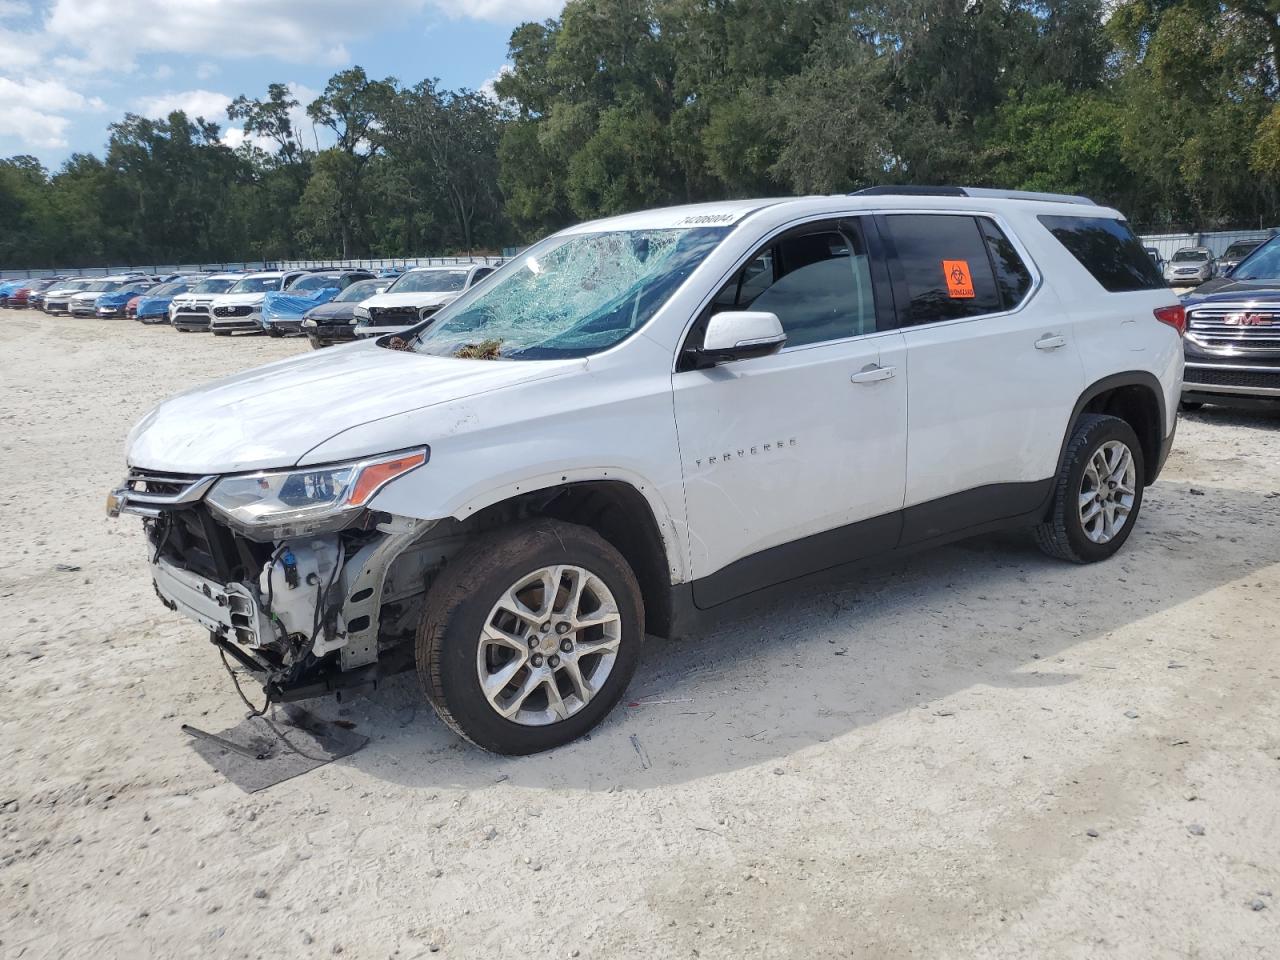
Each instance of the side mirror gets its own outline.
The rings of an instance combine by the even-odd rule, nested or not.
[[[709,320],[701,348],[696,351],[699,361],[705,366],[770,355],[781,349],[787,338],[777,315],[771,312],[755,311],[731,311],[714,314]]]

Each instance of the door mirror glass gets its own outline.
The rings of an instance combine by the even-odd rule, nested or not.
[[[778,315],[763,311],[728,311],[714,314],[709,321],[698,356],[707,365],[768,355],[777,352],[785,343],[787,339]]]

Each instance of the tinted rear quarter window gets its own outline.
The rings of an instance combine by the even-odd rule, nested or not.
[[[1042,215],[1037,218],[1050,232],[1097,281],[1107,292],[1126,292],[1164,288],[1165,284],[1158,270],[1126,222],[1110,218]]]

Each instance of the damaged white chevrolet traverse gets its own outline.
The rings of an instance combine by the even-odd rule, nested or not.
[[[1008,526],[1027,526],[1050,555],[1080,563],[1106,560],[1125,543],[1172,444],[1181,385],[1183,312],[1120,214],[1080,198],[952,188],[877,188],[850,196],[729,202],[643,212],[573,227],[539,242],[410,332],[275,362],[170,399],[145,416],[127,439],[128,478],[109,497],[108,512],[141,516],[149,539],[149,572],[162,603],[204,626],[223,655],[257,676],[274,703],[371,686],[391,673],[415,666],[424,694],[454,731],[488,750],[521,755],[564,744],[596,726],[620,698],[637,665],[646,633],[668,637],[771,587],[882,555]]]

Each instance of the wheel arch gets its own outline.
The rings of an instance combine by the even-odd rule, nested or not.
[[[1082,414],[1093,413],[1114,416],[1127,422],[1134,430],[1142,449],[1144,464],[1143,486],[1149,486],[1156,480],[1162,466],[1161,452],[1164,444],[1164,424],[1166,420],[1164,393],[1158,378],[1148,371],[1129,371],[1104,377],[1083,390],[1074,408],[1061,446],[1058,465],[1060,471],[1072,436]]]
[[[649,488],[628,480],[606,475],[576,477],[561,473],[555,482],[541,486],[524,484],[504,497],[487,498],[455,514],[467,532],[479,533],[538,515],[585,526],[599,534],[622,555],[634,572],[641,589],[647,632],[659,636],[670,636],[673,617],[672,584],[685,580],[676,533],[660,503],[656,507]]]

